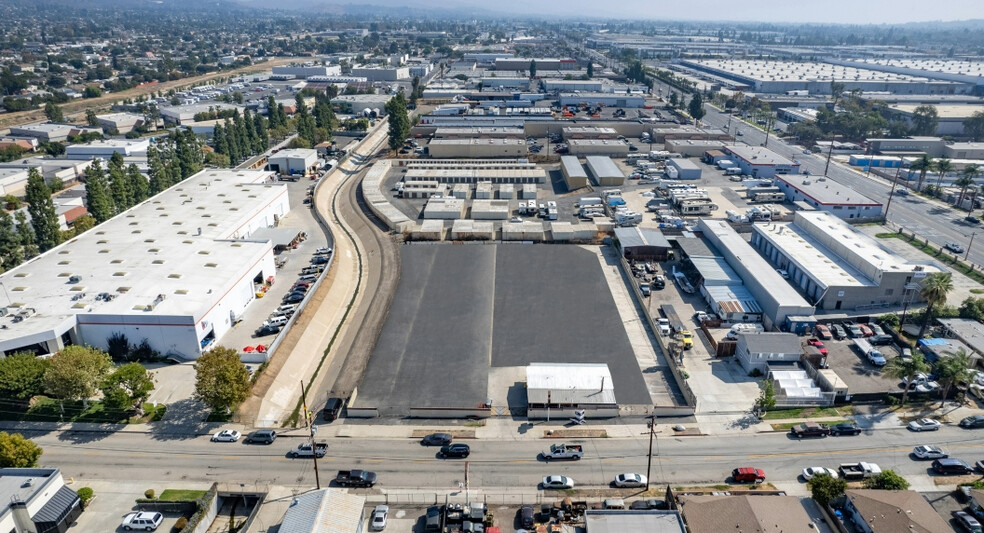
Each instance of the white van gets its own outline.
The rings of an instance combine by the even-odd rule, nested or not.
[[[296,311],[298,306],[295,304],[285,304],[280,306],[275,309],[275,313],[282,314],[290,314]]]
[[[733,340],[738,338],[738,334],[758,332],[764,332],[764,328],[761,324],[753,323],[741,323],[737,324],[734,324],[729,331],[726,337]]]
[[[288,322],[288,318],[284,315],[276,315],[269,318],[264,324],[265,325],[280,327],[284,326]]]

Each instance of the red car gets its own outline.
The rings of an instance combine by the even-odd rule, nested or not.
[[[764,470],[750,467],[735,468],[732,473],[732,477],[735,482],[740,482],[759,483],[764,482],[765,478]]]
[[[816,347],[822,355],[827,355],[828,351],[825,347],[823,342],[816,338],[811,338],[806,341],[808,345]]]
[[[814,332],[817,337],[822,340],[832,340],[833,336],[829,328],[825,325],[821,324],[817,324],[814,328]]]
[[[860,329],[863,337],[870,337],[874,335],[874,333],[870,327],[866,324],[857,324]]]

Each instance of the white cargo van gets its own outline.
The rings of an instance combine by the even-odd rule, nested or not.
[[[764,328],[761,324],[755,323],[739,323],[732,326],[727,335],[727,338],[732,340],[737,339],[739,334],[759,332],[764,332]]]

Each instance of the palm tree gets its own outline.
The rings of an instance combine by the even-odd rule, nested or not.
[[[962,172],[963,176],[970,179],[972,185],[973,185],[981,171],[979,165],[971,163],[965,166]],[[970,214],[974,209],[976,201],[976,197],[979,190],[976,186],[973,189],[973,193],[968,211]]]
[[[941,398],[941,402],[940,407],[943,407],[949,391],[955,384],[968,381],[970,372],[969,370],[973,363],[972,359],[965,349],[961,348],[954,352],[946,352],[946,355],[938,360],[936,364],[936,372],[937,380],[940,384]]]
[[[921,191],[925,177],[928,171],[934,167],[934,160],[926,154],[922,154],[922,156],[911,164],[910,169],[919,172],[919,178],[917,186],[917,190]]]
[[[920,295],[927,303],[922,325],[919,331],[918,337],[922,338],[933,314],[935,308],[945,304],[948,293],[952,291],[954,287],[952,279],[952,273],[946,273],[938,272],[927,276],[922,283],[922,287],[920,290]]]
[[[901,402],[902,406],[906,403],[909,392],[909,385],[915,378],[918,373],[927,373],[931,370],[931,366],[926,362],[922,353],[917,351],[912,354],[911,359],[905,360],[901,357],[892,358],[882,370],[883,374],[890,378],[905,381],[905,385]]]
[[[940,158],[934,163],[934,168],[938,174],[938,180],[936,185],[938,190],[940,189],[942,179],[945,175],[953,170],[953,166],[952,162],[948,159],[944,158]]]
[[[974,184],[974,179],[970,176],[965,174],[956,179],[953,185],[961,187],[961,191],[958,200],[956,204],[958,208],[962,205],[965,193],[968,187]]]

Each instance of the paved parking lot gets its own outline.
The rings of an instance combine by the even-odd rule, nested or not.
[[[828,351],[827,363],[847,385],[851,394],[900,391],[899,382],[884,376],[880,368],[872,364],[853,347],[853,341],[849,339],[823,341]],[[875,347],[889,360],[899,355],[898,349],[892,345]]]
[[[154,488],[158,494],[164,489],[157,487],[153,483],[89,481],[76,480],[71,486],[75,491],[84,486],[93,488],[95,496],[86,509],[69,531],[82,533],[97,532],[120,532],[124,531],[120,524],[127,513],[137,511],[135,500],[144,497],[144,491],[149,488]],[[162,532],[170,531],[181,515],[176,513],[163,513],[165,518],[158,530]],[[179,488],[198,489],[207,489],[209,484],[190,483]]]

